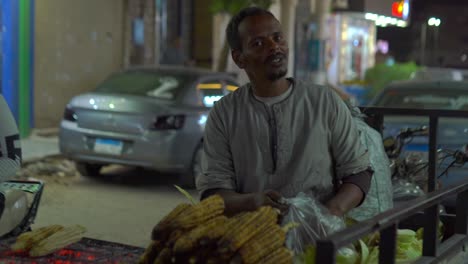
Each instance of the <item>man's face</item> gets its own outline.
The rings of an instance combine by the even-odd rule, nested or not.
[[[265,15],[250,16],[243,20],[239,26],[239,34],[242,44],[242,50],[234,50],[232,54],[236,63],[240,68],[244,69],[251,79],[266,79],[273,81],[283,78],[287,74],[288,56],[288,45],[283,35],[280,23],[272,15],[264,14]]]

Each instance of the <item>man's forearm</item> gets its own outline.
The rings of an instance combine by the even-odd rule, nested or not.
[[[359,205],[364,197],[364,194],[360,188],[354,184],[348,183],[343,183],[340,187],[336,195],[330,200],[326,203],[326,207],[331,211],[329,212],[340,217],[344,215],[349,211]]]
[[[254,194],[241,194],[231,190],[219,189],[212,189],[214,190],[209,190],[204,193],[202,199],[206,198],[209,196],[216,194],[220,195],[224,199],[225,205],[225,210],[224,214],[227,216],[232,216],[241,212],[246,211],[252,211],[257,209],[254,200]]]

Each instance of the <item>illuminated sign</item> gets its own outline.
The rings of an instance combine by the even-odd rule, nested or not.
[[[405,21],[408,17],[409,13],[409,4],[408,0],[403,0],[401,1],[393,2],[392,5],[392,16],[400,18],[403,18]]]

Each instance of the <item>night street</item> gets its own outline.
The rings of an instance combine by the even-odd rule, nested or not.
[[[171,175],[158,175],[157,173],[128,168],[109,168],[99,180],[79,176],[73,177],[61,177],[41,176],[40,179],[46,182],[44,192],[35,223],[32,228],[46,226],[52,223],[60,223],[64,225],[79,224],[85,226],[88,230],[85,236],[114,242],[118,242],[136,246],[145,247],[150,240],[151,231],[158,221],[178,204],[187,201],[184,196],[175,189],[170,182]],[[192,196],[197,197],[196,191],[191,191]]]
[[[344,264],[411,263],[468,264],[468,0],[72,0],[0,0],[0,263],[64,264],[107,263],[143,264]]]

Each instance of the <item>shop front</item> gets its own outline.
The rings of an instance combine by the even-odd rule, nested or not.
[[[363,0],[349,0],[347,1],[333,1],[333,10],[326,20],[326,36],[325,41],[321,40],[319,34],[320,25],[314,20],[298,23],[296,30],[296,53],[295,62],[296,66],[295,77],[300,78],[305,78],[315,71],[326,71],[326,82],[333,85],[343,87],[353,94],[361,94],[365,92],[362,88],[366,70],[374,66],[377,52],[377,28],[390,26],[405,27],[409,24],[410,4],[409,0],[394,1],[390,0],[377,1]]]
[[[384,1],[361,1],[362,5],[351,4],[343,9],[335,8],[335,12],[331,15],[329,21],[331,32],[326,48],[327,56],[325,59],[328,82],[339,87],[356,98],[358,103],[362,105],[368,101],[367,90],[365,79],[365,72],[376,64],[376,56],[382,52],[379,44],[378,46],[377,33],[378,27],[405,27],[408,25],[410,10],[410,5],[409,0],[394,1],[388,0]]]

